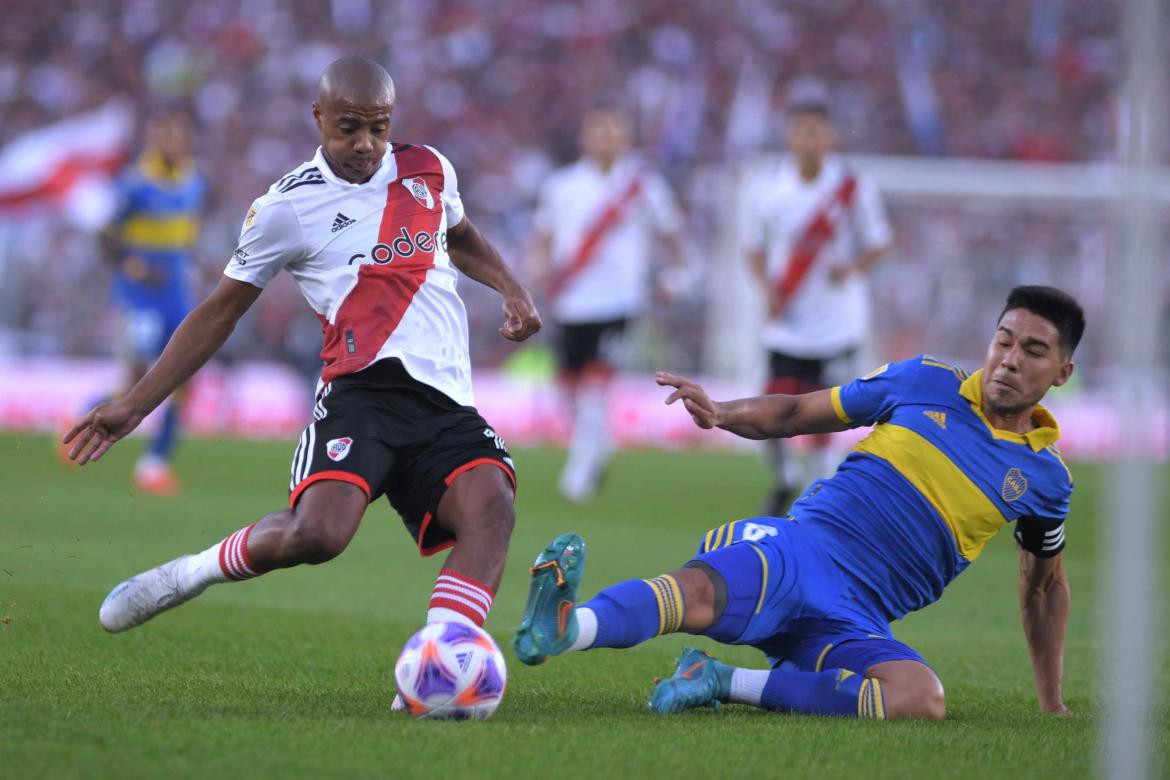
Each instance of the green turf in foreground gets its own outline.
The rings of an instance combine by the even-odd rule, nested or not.
[[[484,723],[420,723],[388,711],[394,658],[400,645],[420,625],[438,560],[419,560],[386,503],[376,505],[345,556],[325,566],[277,573],[254,582],[214,588],[196,601],[124,635],[107,636],[97,624],[97,608],[109,588],[128,575],[185,552],[197,551],[282,503],[289,444],[191,441],[181,453],[184,494],[174,500],[135,496],[126,479],[138,442],[121,446],[97,466],[65,471],[52,460],[46,438],[3,436],[0,450],[0,774],[6,777],[301,776],[491,777],[664,776],[1029,776],[1080,777],[1092,775],[1100,693],[1094,679],[1099,643],[1094,639],[1097,568],[1095,509],[1099,471],[1081,467],[1068,535],[1074,609],[1066,655],[1066,698],[1079,717],[1058,720],[1038,714],[1015,598],[1015,552],[1009,535],[1001,534],[937,605],[895,627],[935,665],[947,689],[950,713],[943,723],[877,723],[786,716],[735,706],[662,718],[645,710],[652,676],[669,673],[680,646],[695,641],[728,661],[760,666],[756,652],[682,637],[657,640],[634,650],[577,654],[528,669],[509,656],[509,692],[496,717]],[[602,499],[585,509],[563,505],[552,490],[562,456],[554,451],[519,451],[519,519],[508,570],[488,626],[504,646],[524,606],[526,567],[540,548],[559,531],[577,530],[589,544],[584,594],[617,580],[657,574],[683,561],[709,526],[754,513],[765,480],[753,458],[718,454],[625,453],[616,462]],[[1167,723],[1160,721],[1159,740],[1165,756]]]

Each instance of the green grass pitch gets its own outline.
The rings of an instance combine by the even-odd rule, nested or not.
[[[140,442],[124,442],[97,466],[67,470],[54,461],[45,437],[7,435],[0,439],[0,774],[6,777],[308,776],[449,777],[828,776],[1084,777],[1093,774],[1102,692],[1096,678],[1100,649],[1095,623],[1100,570],[1097,505],[1106,471],[1079,466],[1066,558],[1073,589],[1073,612],[1066,649],[1065,695],[1078,717],[1059,719],[1039,715],[1017,606],[1015,549],[1009,534],[1002,532],[938,604],[894,627],[932,662],[948,690],[949,715],[943,723],[877,723],[789,716],[733,706],[661,718],[644,707],[654,674],[667,675],[681,646],[694,642],[733,662],[762,667],[759,653],[682,636],[659,639],[632,650],[575,654],[532,669],[515,662],[506,646],[523,607],[527,566],[546,541],[563,530],[577,530],[589,543],[584,595],[621,579],[656,575],[684,561],[708,527],[753,513],[765,486],[762,468],[752,456],[636,452],[619,455],[600,500],[585,508],[566,506],[552,488],[564,455],[554,451],[519,451],[519,516],[507,572],[488,625],[509,656],[509,692],[494,719],[476,723],[417,722],[389,711],[393,662],[402,643],[421,623],[439,559],[420,559],[386,502],[375,504],[347,553],[329,564],[276,573],[256,581],[213,588],[194,602],[124,635],[106,635],[96,622],[100,600],[120,579],[183,553],[198,551],[282,504],[292,443],[187,441],[177,464],[185,483],[182,496],[170,499],[134,495],[127,474]],[[1156,729],[1163,759],[1169,730],[1164,710]],[[1155,698],[1166,703],[1170,689],[1163,674]]]

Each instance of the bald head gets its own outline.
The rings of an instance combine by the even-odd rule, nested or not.
[[[318,85],[318,102],[324,102],[338,99],[358,103],[377,103],[393,105],[395,98],[394,84],[389,74],[380,64],[368,58],[357,56],[347,56],[334,61],[323,72]]]
[[[313,116],[320,131],[323,153],[331,168],[341,178],[354,183],[366,182],[377,171],[386,152],[395,100],[394,83],[385,69],[375,61],[362,57],[351,56],[336,60],[327,67],[320,79],[317,99],[313,107]]]

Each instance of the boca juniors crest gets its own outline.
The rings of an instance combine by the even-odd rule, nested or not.
[[[1028,488],[1028,481],[1019,468],[1012,467],[1005,475],[1002,488],[1002,495],[1005,501],[1010,502],[1016,501],[1024,495]]]
[[[401,183],[411,194],[418,203],[428,209],[434,208],[434,198],[422,177],[402,178]]]
[[[353,439],[349,437],[342,437],[329,441],[326,446],[326,451],[329,458],[335,462],[343,460],[348,454],[353,443]]]

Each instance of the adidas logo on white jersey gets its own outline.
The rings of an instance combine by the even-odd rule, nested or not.
[[[348,217],[342,213],[338,212],[332,225],[331,232],[335,233],[355,223],[355,220]]]

